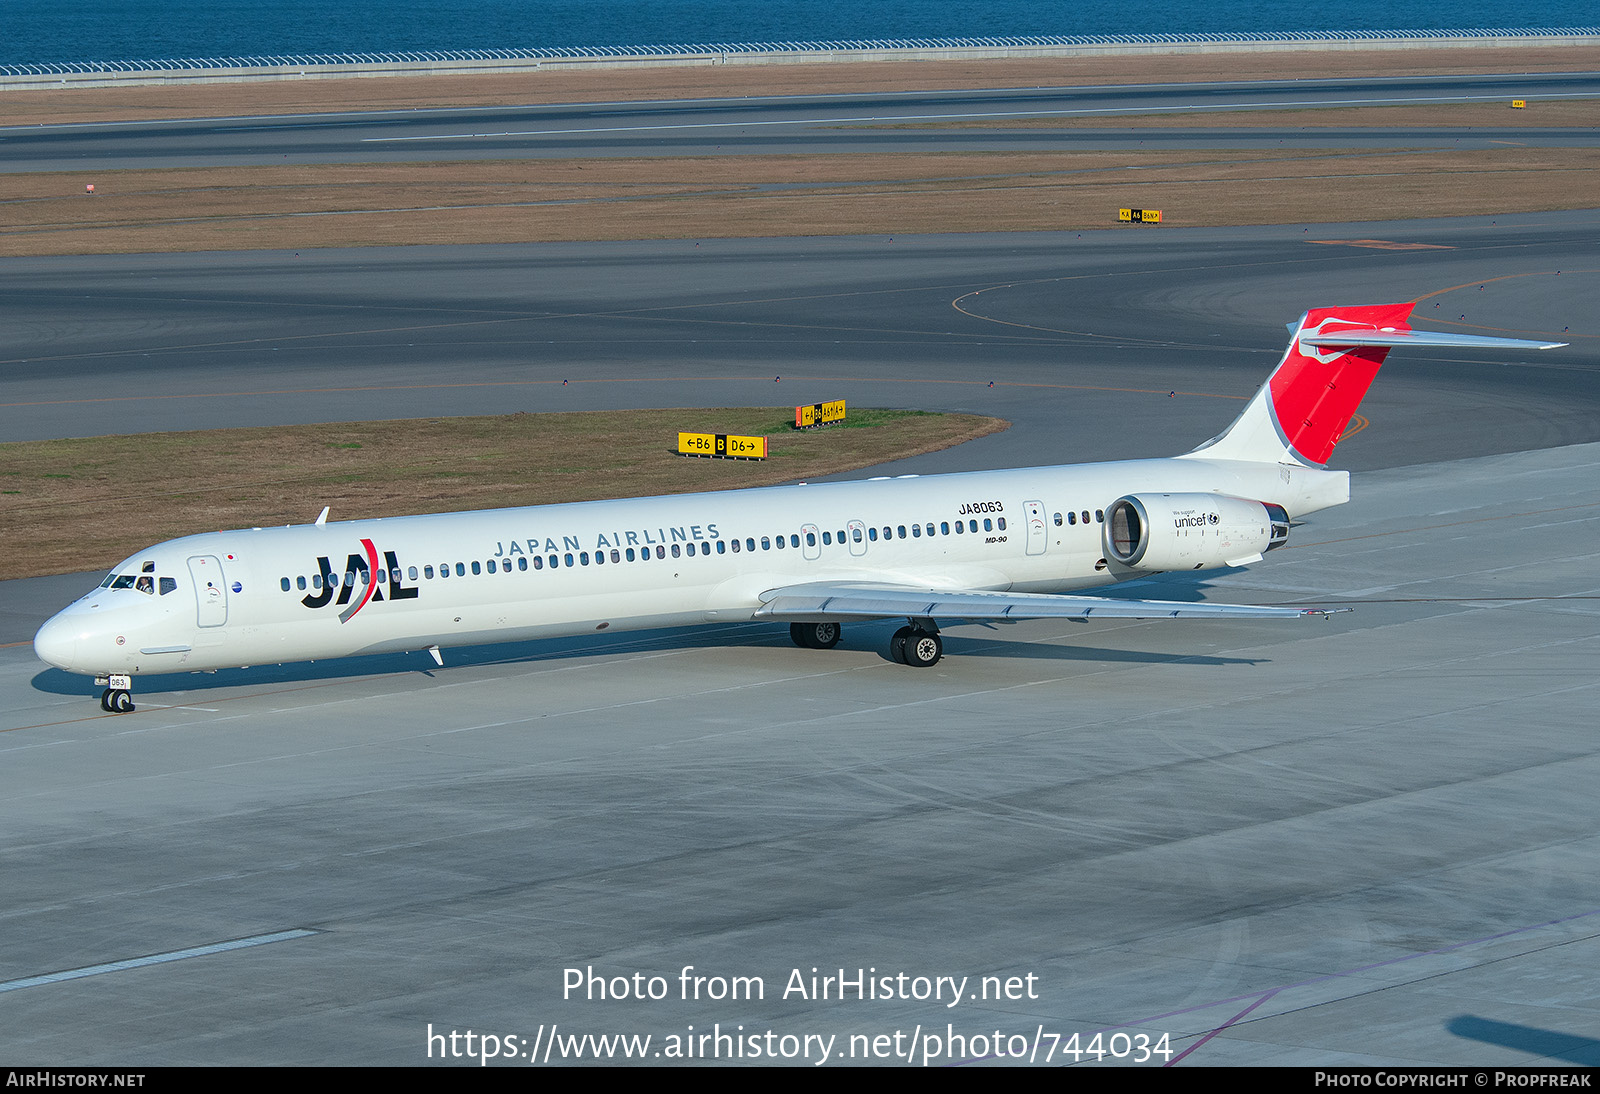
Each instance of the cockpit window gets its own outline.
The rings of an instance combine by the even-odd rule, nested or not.
[[[139,574],[109,574],[99,587],[116,590],[123,589],[133,589],[147,595],[155,595],[157,578],[147,569]],[[159,578],[162,596],[176,589],[176,580],[171,578]]]

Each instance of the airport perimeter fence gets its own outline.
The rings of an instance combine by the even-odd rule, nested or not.
[[[1033,37],[725,43],[608,47],[317,54],[0,65],[0,88],[13,90],[171,83],[228,82],[284,79],[499,72],[682,65],[745,65],[847,61],[1030,58],[1176,53],[1526,46],[1593,46],[1600,42],[1598,27],[1299,32],[1283,33],[1126,35],[1097,37]]]

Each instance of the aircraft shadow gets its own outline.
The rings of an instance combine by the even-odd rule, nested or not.
[[[1464,1014],[1451,1019],[1444,1028],[1456,1036],[1514,1049],[1544,1058],[1560,1060],[1577,1065],[1600,1066],[1600,1040],[1546,1029],[1501,1022]]]
[[[710,626],[493,644],[444,650],[445,670],[441,670],[425,651],[367,655],[201,672],[141,675],[135,679],[135,701],[141,695],[205,691],[268,684],[297,684],[409,673],[431,675],[441,671],[504,663],[535,663],[679,649],[729,649],[771,646],[789,647],[796,657],[826,657],[828,652],[792,648],[786,625],[767,623],[740,623]],[[1142,651],[1000,638],[992,632],[945,636],[946,656],[1141,664],[1254,665],[1265,659],[1199,655],[1189,652]],[[47,667],[31,679],[33,689],[50,694],[97,696],[101,689],[90,678]],[[896,623],[875,623],[848,626],[843,650],[872,650],[889,662],[888,643]]]

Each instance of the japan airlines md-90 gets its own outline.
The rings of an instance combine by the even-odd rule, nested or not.
[[[34,640],[39,658],[70,672],[96,675],[106,711],[132,711],[131,677],[398,651],[428,651],[439,664],[445,647],[712,622],[767,620],[790,623],[793,640],[802,647],[831,648],[846,621],[905,619],[889,645],[895,661],[931,667],[942,657],[939,623],[1049,618],[1300,617],[1322,610],[1060,595],[1161,572],[1243,566],[1286,541],[1292,519],[1348,501],[1349,474],[1324,466],[1390,348],[1412,345],[1518,349],[1554,348],[1558,343],[1411,331],[1411,304],[1315,309],[1300,318],[1282,361],[1226,432],[1175,458],[753,489],[209,533],[154,545],[117,566],[99,587],[46,622]]]

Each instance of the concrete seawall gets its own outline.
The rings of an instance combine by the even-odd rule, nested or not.
[[[1301,35],[1164,35],[1103,38],[1051,38],[812,43],[753,43],[582,50],[522,50],[193,59],[0,66],[0,90],[79,88],[431,75],[458,75],[668,67],[780,65],[888,61],[892,62],[1322,51],[1361,51],[1469,48],[1594,47],[1600,44],[1600,26],[1546,30],[1477,30],[1320,33]]]

